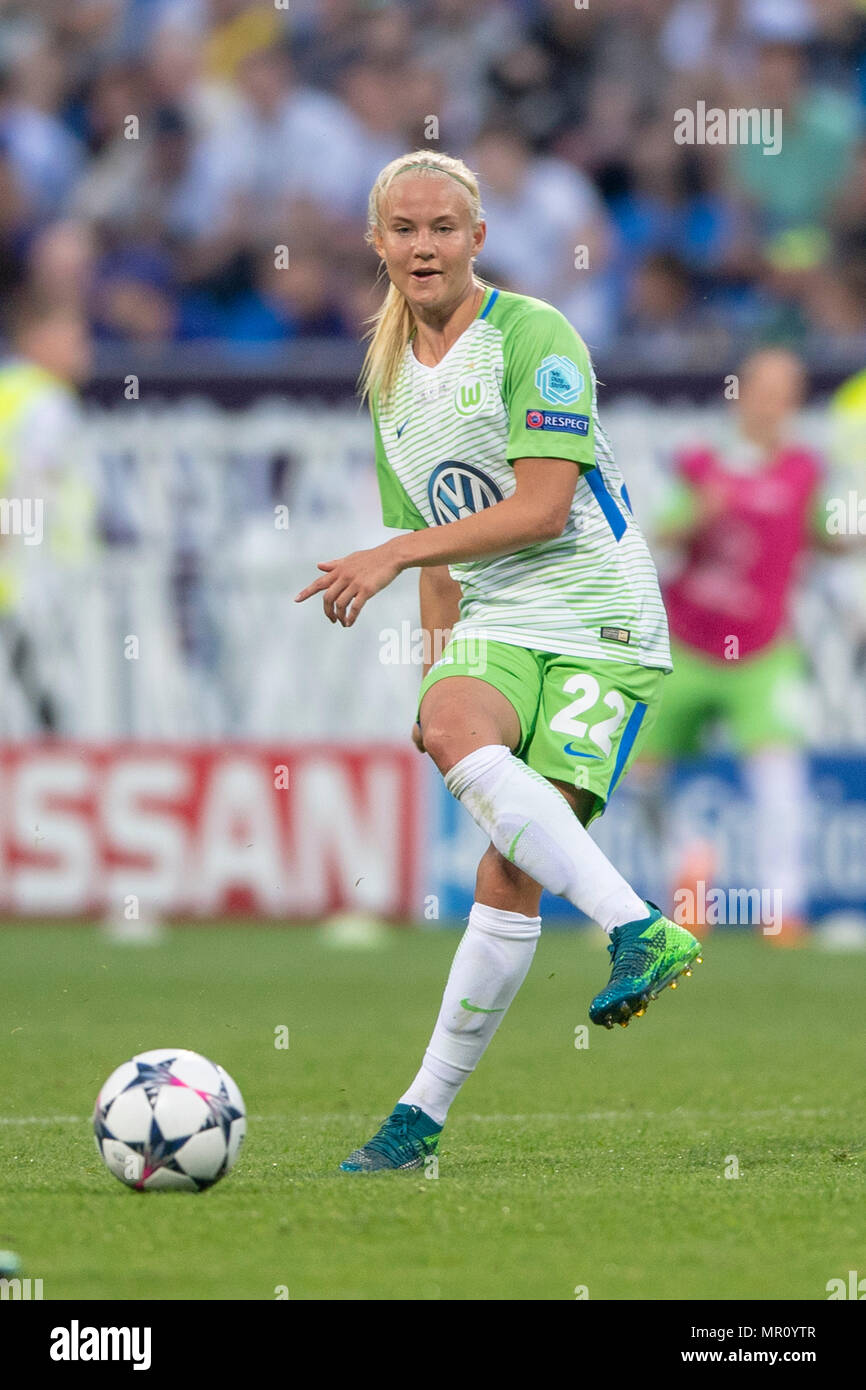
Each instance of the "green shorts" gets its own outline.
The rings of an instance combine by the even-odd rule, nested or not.
[[[805,736],[806,691],[804,661],[796,643],[781,639],[755,655],[731,661],[717,659],[678,643],[671,642],[674,671],[667,685],[661,712],[641,751],[648,756],[665,759],[696,755],[702,750],[703,736],[708,726],[721,720],[726,728],[734,753],[749,754],[769,745],[800,745]]]
[[[452,639],[422,682],[418,705],[433,684],[453,676],[472,676],[499,690],[513,706],[520,722],[521,739],[514,753],[542,776],[593,792],[597,801],[587,824],[602,814],[611,793],[629,768],[657,714],[665,672],[660,669],[622,662],[562,655],[471,637]]]

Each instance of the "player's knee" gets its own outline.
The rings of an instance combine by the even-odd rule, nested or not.
[[[422,734],[425,750],[430,756],[440,772],[444,775],[466,756],[484,746],[502,744],[505,749],[509,746],[494,723],[477,719],[468,720],[456,718],[446,719],[436,715],[421,723]]]
[[[434,718],[422,724],[422,734],[425,750],[442,773],[446,773],[464,756],[465,750],[461,752],[461,745],[466,743],[465,737],[459,729],[438,719]]]

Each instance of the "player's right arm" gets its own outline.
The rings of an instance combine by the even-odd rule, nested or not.
[[[658,545],[675,546],[687,544],[693,536],[725,511],[727,505],[723,489],[703,478],[701,469],[690,468],[688,455],[676,459],[674,474],[669,479],[652,524],[653,539]]]

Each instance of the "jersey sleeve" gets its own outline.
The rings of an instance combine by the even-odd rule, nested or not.
[[[592,408],[593,382],[589,354],[579,335],[564,316],[552,306],[539,302],[512,324],[503,342],[504,367],[503,394],[509,417],[508,461],[524,457],[545,457],[570,459],[579,465],[581,473],[595,466],[595,447]]]
[[[406,492],[388,460],[381,434],[376,403],[371,397],[370,407],[374,430],[375,459],[384,525],[397,529],[417,530],[426,527],[426,522]]]

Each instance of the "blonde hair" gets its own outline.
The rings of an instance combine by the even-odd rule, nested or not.
[[[380,309],[367,320],[372,326],[364,336],[371,338],[358,381],[362,402],[372,390],[382,401],[392,388],[408,342],[415,327],[411,308],[400,290],[391,282]],[[365,241],[372,246],[374,231],[383,232],[382,203],[395,179],[408,171],[431,176],[449,176],[459,182],[466,191],[473,231],[484,217],[476,176],[462,160],[436,151],[418,150],[401,156],[390,162],[379,174],[369,196]]]

